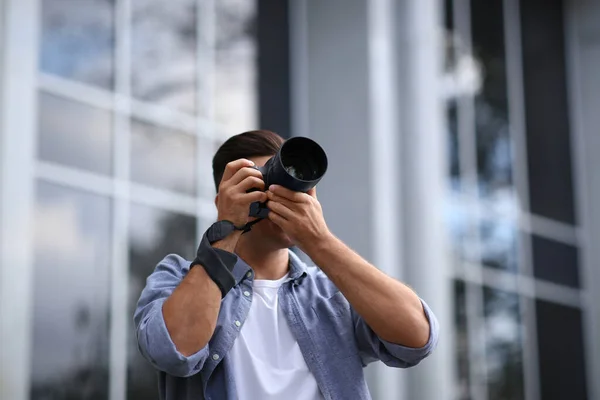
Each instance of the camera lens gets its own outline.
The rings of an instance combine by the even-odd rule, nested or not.
[[[292,139],[282,148],[281,155],[281,159],[283,166],[288,174],[297,179],[305,181],[312,181],[321,178],[324,174],[327,167],[327,160],[324,152],[319,145],[309,139],[297,137]]]

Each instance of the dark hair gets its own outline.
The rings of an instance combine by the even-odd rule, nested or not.
[[[216,191],[218,192],[219,185],[223,176],[226,165],[230,162],[242,158],[246,158],[275,155],[285,140],[276,133],[266,130],[253,130],[232,136],[221,145],[213,157],[213,175]]]

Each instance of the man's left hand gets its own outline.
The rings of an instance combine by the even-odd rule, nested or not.
[[[295,192],[278,185],[271,185],[267,193],[268,199],[267,206],[270,210],[268,218],[282,229],[298,247],[305,251],[312,246],[321,242],[331,234],[324,219],[322,209],[320,204],[316,197],[316,188],[310,189],[307,193]]]

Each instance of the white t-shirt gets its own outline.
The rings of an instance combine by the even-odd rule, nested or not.
[[[285,316],[278,305],[278,289],[286,279],[287,275],[277,281],[261,280],[254,280],[252,303],[246,320],[229,353],[239,400],[274,400],[278,399],[313,400],[323,399],[313,375],[309,370],[298,345],[290,330]]]

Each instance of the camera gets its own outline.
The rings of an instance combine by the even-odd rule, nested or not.
[[[256,167],[262,174],[265,185],[265,189],[274,184],[285,187],[293,191],[302,192],[306,192],[315,186],[322,178],[325,174],[328,164],[326,153],[319,144],[309,138],[297,136],[286,140],[282,145],[276,155],[271,158],[261,167]],[[250,205],[250,217],[265,218],[269,211],[263,203],[256,202]]]

